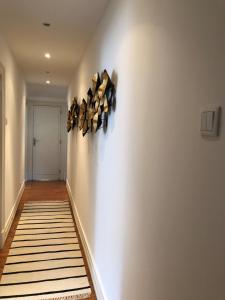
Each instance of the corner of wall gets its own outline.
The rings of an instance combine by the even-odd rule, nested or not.
[[[100,276],[99,272],[98,272],[96,264],[86,235],[80,218],[78,210],[76,206],[74,197],[73,197],[70,185],[68,180],[67,178],[66,183],[67,189],[72,207],[76,223],[82,243],[85,253],[90,271],[92,278],[96,294],[98,300],[107,300],[107,299]]]

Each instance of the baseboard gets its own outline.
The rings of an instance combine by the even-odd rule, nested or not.
[[[78,229],[82,242],[85,253],[92,278],[96,294],[98,300],[107,300],[107,298],[105,294],[102,282],[93,256],[91,252],[89,244],[85,233],[83,227],[74,199],[71,190],[70,185],[67,178],[66,184],[67,188],[67,189],[71,203],[74,215]]]
[[[9,231],[12,225],[17,209],[23,193],[24,192],[25,184],[25,180],[21,185],[20,189],[17,196],[16,201],[7,220],[5,224],[4,228],[1,233],[0,238],[0,249],[3,248],[4,244],[9,233]]]

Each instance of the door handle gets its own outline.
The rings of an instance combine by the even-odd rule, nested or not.
[[[35,138],[33,138],[33,146],[36,146],[38,140]]]

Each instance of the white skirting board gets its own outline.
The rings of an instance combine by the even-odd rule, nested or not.
[[[21,185],[20,189],[18,193],[17,198],[9,216],[1,233],[0,238],[0,249],[2,249],[6,240],[7,237],[9,233],[9,231],[12,225],[17,209],[20,201],[23,194],[23,193],[25,186],[25,180]]]
[[[107,300],[107,298],[105,294],[102,282],[100,278],[99,272],[97,271],[97,267],[93,256],[85,233],[83,227],[82,223],[80,219],[79,215],[71,190],[69,183],[67,179],[67,189],[71,203],[75,219],[78,229],[81,238],[88,264],[91,274],[96,294],[98,300]]]

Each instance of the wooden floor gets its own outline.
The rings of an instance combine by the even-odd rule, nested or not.
[[[18,222],[23,208],[24,202],[28,201],[32,201],[63,200],[69,199],[68,192],[67,194],[66,186],[64,182],[27,182],[25,188],[23,195],[21,200],[14,220],[12,225],[7,239],[3,249],[0,252],[0,280],[1,276],[4,267],[11,243],[12,243]],[[96,298],[90,273],[85,256],[84,252],[79,235],[78,234],[81,250],[84,258],[85,264],[86,269],[91,286],[92,291],[92,295],[87,299],[92,300],[96,300]],[[76,227],[77,234],[79,232]]]

